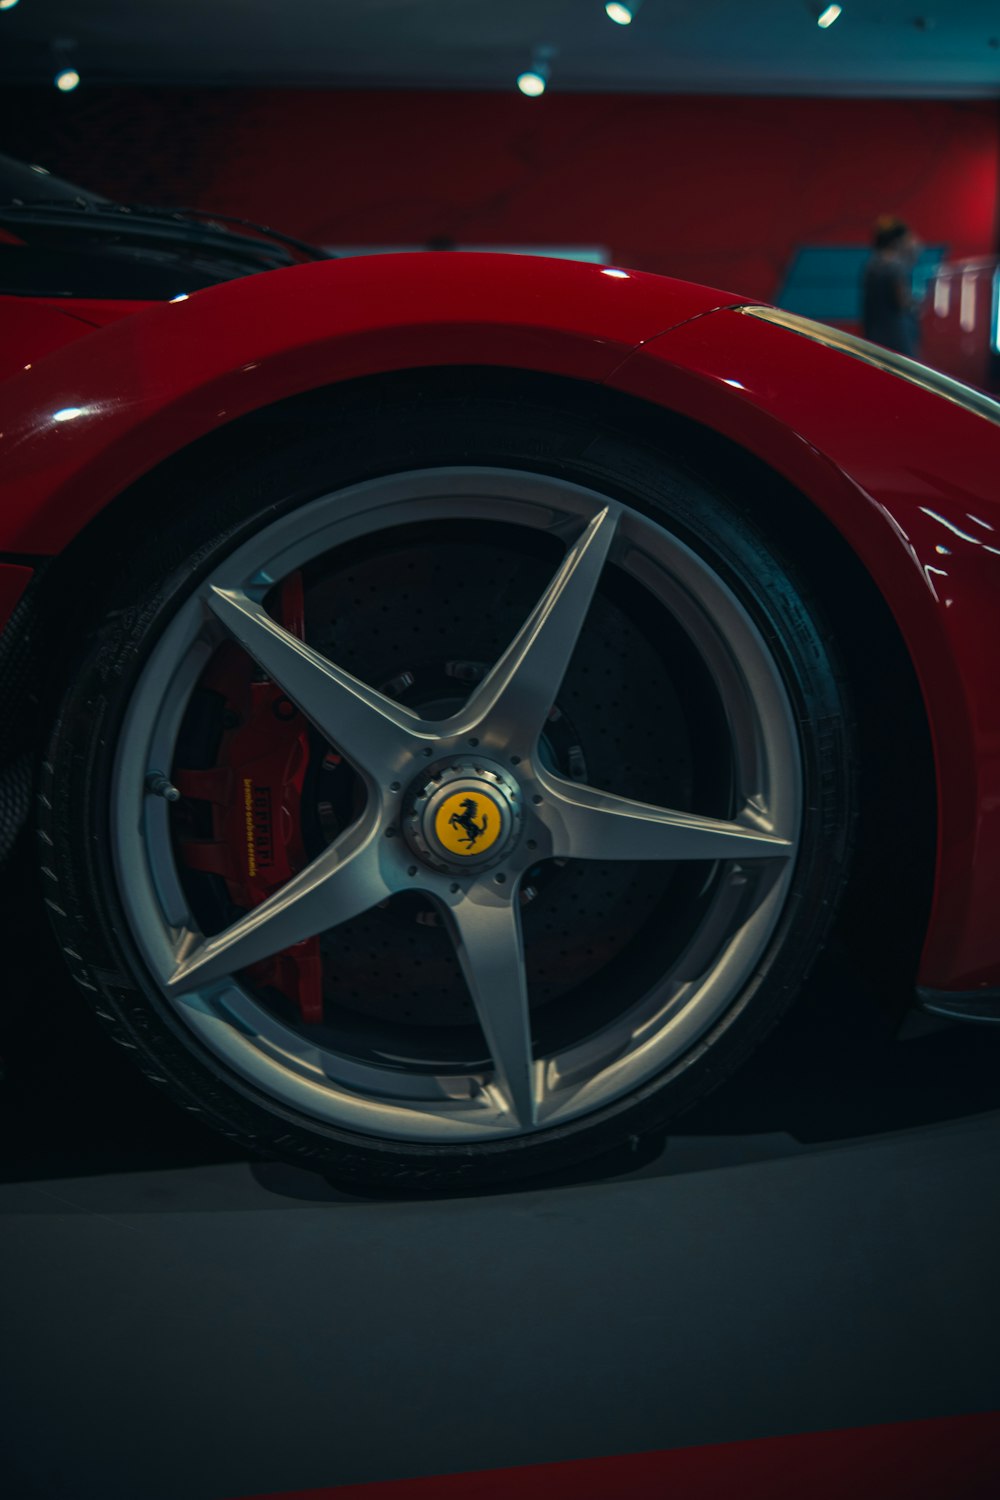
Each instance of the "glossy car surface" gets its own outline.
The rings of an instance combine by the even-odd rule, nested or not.
[[[873,576],[904,634],[925,698],[936,753],[940,824],[935,904],[919,979],[932,988],[966,990],[1000,984],[1000,940],[994,893],[1000,888],[1000,701],[992,690],[1000,630],[1000,512],[993,480],[998,441],[997,424],[859,361],[747,316],[740,301],[710,290],[634,273],[609,275],[606,268],[495,256],[423,255],[317,265],[228,284],[178,303],[134,313],[99,332],[73,328],[71,342],[33,362],[39,344],[27,330],[21,335],[22,376],[7,381],[0,455],[5,481],[0,547],[5,554],[48,556],[66,548],[103,506],[172,453],[239,416],[329,382],[440,364],[524,368],[609,386],[692,418],[755,454],[801,490],[836,526]],[[18,314],[44,322],[52,307],[17,302]]]
[[[610,414],[608,420],[695,446],[709,468],[731,476],[735,509],[766,531],[822,596],[829,630],[860,665],[861,745],[881,742],[882,765],[861,824],[885,814],[902,848],[913,837],[913,866],[925,862],[930,909],[904,883],[879,893],[887,910],[909,899],[921,941],[917,983],[932,1002],[965,1014],[991,1016],[1000,994],[1000,699],[995,690],[1000,618],[1000,508],[994,483],[1000,449],[1000,408],[904,363],[891,368],[867,346],[853,346],[717,291],[622,270],[492,255],[426,254],[300,265],[234,279],[159,305],[36,297],[0,298],[7,330],[0,444],[4,498],[0,527],[0,615],[12,615],[5,639],[24,629],[24,609],[53,610],[50,579],[93,564],[93,537],[112,549],[116,532],[156,531],[158,514],[144,515],[148,483],[187,455],[212,455],[227,431],[253,432],[255,422],[328,392],[366,393],[397,376],[405,382],[455,371],[473,398],[503,372],[504,392],[545,390],[564,407]],[[879,716],[879,664],[884,661],[886,703],[916,683],[898,741]],[[538,471],[559,478],[560,464],[549,456]],[[927,743],[933,756],[933,778],[923,771]]]

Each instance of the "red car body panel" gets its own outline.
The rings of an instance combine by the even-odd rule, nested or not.
[[[712,426],[783,474],[827,515],[868,569],[896,618],[914,664],[927,707],[935,756],[938,799],[938,848],[934,901],[920,968],[919,982],[930,989],[972,990],[1000,984],[1000,694],[997,690],[1000,647],[1000,428],[981,416],[862,361],[745,314],[728,312],[694,322],[639,350],[612,378],[611,384]]]
[[[518,367],[602,382],[637,344],[686,319],[738,299],[691,285],[579,264],[506,256],[430,254],[316,263],[236,280],[126,318],[90,337],[83,348],[61,350],[0,391],[4,420],[0,451],[6,498],[0,526],[0,551],[45,554],[59,552],[108,500],[172,453],[225,423],[283,398],[338,381],[399,369],[451,363]]]
[[[236,281],[127,317],[49,353],[0,387],[4,492],[0,551],[22,556],[57,554],[111,499],[177,450],[244,414],[306,390],[390,370],[452,364],[516,367],[608,385],[695,419],[748,449],[781,473],[829,517],[861,559],[893,611],[916,668],[930,717],[938,777],[938,859],[935,897],[919,977],[924,986],[962,991],[1000,984],[1000,699],[996,691],[996,643],[1000,638],[1000,505],[990,489],[1000,451],[997,425],[883,371],[736,310],[740,300],[704,288],[606,268],[512,257],[444,254],[312,264]]]
[[[76,303],[72,304],[72,309],[51,299],[27,299],[16,297],[0,297],[0,317],[2,321],[3,337],[0,347],[0,381],[33,368],[35,363],[53,351],[90,333],[96,325],[76,313]]]

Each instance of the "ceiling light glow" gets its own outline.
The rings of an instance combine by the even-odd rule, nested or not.
[[[18,0],[0,0],[0,10],[9,10],[14,8],[18,4]]]
[[[830,27],[842,13],[842,7],[838,4],[833,3],[827,6],[817,17],[817,25],[821,28],[826,29]]]
[[[529,68],[517,76],[517,87],[524,96],[533,98],[541,96],[545,91],[550,78],[552,60],[558,51],[553,45],[540,44],[533,47]]]
[[[528,97],[538,97],[544,93],[546,86],[546,80],[539,72],[529,71],[519,75],[517,79],[517,86],[522,93]]]
[[[621,3],[617,0],[609,0],[604,9],[609,19],[619,25],[624,26],[631,24],[633,17],[633,10],[629,5]]]
[[[56,88],[62,92],[74,91],[80,82],[80,75],[74,68],[66,68],[57,73],[54,80]]]

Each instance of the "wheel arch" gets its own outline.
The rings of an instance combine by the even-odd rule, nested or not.
[[[263,408],[216,429],[172,455],[118,494],[77,534],[59,556],[44,563],[18,610],[19,631],[31,645],[19,672],[7,674],[0,713],[34,723],[29,738],[34,753],[61,686],[58,673],[46,679],[44,660],[65,660],[74,643],[73,621],[128,554],[131,536],[146,532],[152,515],[184,487],[187,474],[224,473],[235,455],[250,463],[322,420],[333,402],[367,411],[403,395],[414,401],[442,394],[545,403],[599,420],[622,436],[677,456],[701,479],[755,496],[750,523],[773,539],[829,622],[844,662],[865,751],[858,878],[841,930],[867,971],[910,992],[925,930],[933,885],[936,799],[933,756],[927,712],[907,645],[881,592],[857,554],[810,497],[770,465],[720,432],[641,398],[586,381],[513,368],[436,366],[366,377],[314,390]],[[907,763],[905,791],[884,730],[888,722],[905,734],[914,751]],[[899,894],[889,913],[879,910],[871,897],[887,877]],[[889,663],[893,711],[887,716],[884,664]],[[930,810],[924,826],[905,814],[914,805]],[[558,471],[559,454],[539,455],[539,464]],[[893,851],[887,872],[885,850]]]
[[[0,517],[0,552],[54,556],[105,504],[172,456],[216,429],[286,400],[373,375],[432,366],[492,366],[538,370],[600,384],[641,344],[737,298],[676,280],[592,265],[524,256],[443,254],[378,256],[312,264],[241,278],[136,313],[30,362],[4,384],[4,421],[0,441],[6,500]]]

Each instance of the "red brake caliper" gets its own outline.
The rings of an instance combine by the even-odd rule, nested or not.
[[[227,710],[217,766],[203,770],[175,769],[173,780],[182,797],[206,801],[212,808],[212,838],[182,838],[178,853],[190,868],[222,876],[234,903],[246,910],[260,905],[308,863],[301,832],[301,800],[310,752],[308,721],[273,681],[256,679],[250,660],[236,647],[226,645],[217,653],[201,683],[224,698]],[[296,1005],[304,1022],[319,1022],[323,1018],[322,959],[318,937],[309,938],[245,970],[252,983],[277,989]],[[301,574],[295,573],[281,584],[277,619],[288,631],[304,640],[304,601]]]

